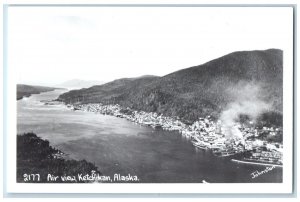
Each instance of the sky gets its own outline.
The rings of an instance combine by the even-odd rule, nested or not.
[[[56,85],[72,79],[95,80],[107,82],[115,79],[127,77],[137,77],[143,75],[153,75],[162,76],[181,69],[202,64],[211,60],[235,51],[252,50],[262,50],[272,48],[278,48],[283,50],[292,45],[292,15],[291,8],[253,8],[245,7],[241,8],[175,7],[125,8],[109,7],[9,7],[7,24],[8,42],[7,48],[8,68],[14,71],[17,83],[47,85]]]

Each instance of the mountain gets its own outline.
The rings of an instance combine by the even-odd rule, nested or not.
[[[40,86],[36,86],[21,84],[17,84],[17,100],[19,100],[23,98],[24,97],[28,97],[32,94],[38,94],[42,92],[52,91],[59,88],[48,87]]]
[[[84,80],[76,79],[72,79],[58,85],[56,86],[58,87],[70,89],[76,89],[87,88],[91,87],[95,85],[100,85],[104,83],[105,82],[93,80]]]
[[[225,115],[232,114],[232,119],[236,119],[243,115],[249,115],[249,117],[256,118],[263,113],[269,113],[273,122],[280,122],[282,117],[282,109],[283,51],[276,49],[245,51],[234,52],[201,65],[183,69],[161,77],[142,77],[130,79],[121,79],[102,85],[96,86],[86,89],[71,91],[61,95],[59,98],[67,103],[93,103],[100,102],[106,104],[117,104],[137,110],[156,112],[169,116],[175,116],[180,118],[187,123],[193,122],[199,118],[209,115],[215,118],[219,118]]]
[[[69,103],[79,102],[84,103],[90,103],[101,102],[105,104],[114,104],[121,103],[126,100],[129,100],[132,95],[132,93],[142,91],[146,84],[156,80],[159,77],[153,76],[141,76],[143,77],[131,78],[126,78],[118,79],[108,83],[101,85],[94,86],[90,88],[77,90],[73,90],[59,96],[59,99],[62,99],[64,102]]]

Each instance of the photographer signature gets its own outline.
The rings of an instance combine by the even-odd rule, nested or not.
[[[269,166],[267,167],[263,170],[259,171],[257,170],[251,173],[252,179],[256,178],[260,176],[269,172],[275,168],[274,164],[273,166]]]

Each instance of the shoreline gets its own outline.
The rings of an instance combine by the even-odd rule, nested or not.
[[[239,160],[235,159],[231,159],[232,162],[246,164],[258,165],[265,166],[272,166],[276,167],[283,168],[283,165],[275,164],[262,163],[258,162],[254,162]]]
[[[77,160],[70,158],[67,154],[56,148],[52,146],[49,141],[38,136],[32,132],[28,132],[30,133],[17,134],[17,147],[16,182],[19,183],[87,183],[96,182],[87,179],[78,181],[79,180],[74,180],[73,176],[80,175],[94,174],[102,175],[97,166],[93,163],[89,162],[84,159]]]
[[[265,132],[265,129],[259,129],[252,127],[245,127],[238,123],[232,127],[244,134],[243,138],[234,136],[227,138],[225,134],[226,130],[220,121],[214,121],[208,116],[204,118],[200,118],[192,124],[190,125],[184,123],[177,117],[170,117],[152,112],[137,111],[129,108],[124,108],[117,104],[115,105],[104,105],[101,103],[75,104],[67,104],[63,102],[70,110],[78,111],[77,110],[81,111],[98,113],[104,115],[110,115],[115,117],[127,119],[128,121],[145,126],[149,126],[155,129],[158,128],[169,131],[176,131],[183,136],[187,137],[194,146],[196,148],[212,151],[215,156],[228,158],[229,157],[233,158],[237,155],[243,155],[247,152],[251,152],[251,155],[261,156],[261,158],[270,158],[270,161],[282,163],[282,150],[281,152],[282,144],[280,143],[274,143],[261,140],[256,138],[255,134],[259,132]],[[263,148],[267,148],[267,152],[263,151]],[[60,99],[55,101],[61,101]]]
[[[66,90],[68,89],[58,88],[52,88],[54,89],[44,90],[38,90],[34,92],[22,92],[17,90],[17,94],[16,92],[17,96],[16,97],[17,101],[22,100],[25,98],[28,98],[32,96],[33,95],[37,95],[43,93],[49,92],[57,90]],[[51,88],[50,86],[49,88]]]

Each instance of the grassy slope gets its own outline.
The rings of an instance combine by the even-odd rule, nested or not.
[[[56,88],[50,87],[38,86],[34,86],[21,84],[17,84],[17,100],[22,99],[24,97],[28,97],[33,94],[38,94],[42,92],[52,91],[53,90],[58,89]]]
[[[95,172],[100,173],[94,165],[84,160],[79,161],[73,160],[57,159],[53,158],[53,155],[60,151],[54,148],[49,145],[49,141],[42,139],[38,137],[33,133],[26,133],[28,134],[18,135],[17,138],[17,182],[24,182],[23,174],[40,174],[41,178],[41,182],[47,182],[47,174],[52,174],[56,176],[60,176],[69,175],[69,176],[76,175],[82,173],[83,175],[90,174],[92,170],[97,171]],[[55,182],[62,182],[60,178]]]
[[[196,120],[200,116],[212,115],[214,117],[218,117],[220,113],[234,99],[228,93],[228,88],[232,91],[238,90],[241,84],[248,83],[259,83],[262,89],[261,99],[272,103],[273,108],[277,115],[282,113],[282,74],[283,70],[282,59],[282,50],[270,49],[263,51],[249,51],[235,52],[224,56],[199,66],[192,67],[175,72],[162,77],[154,77],[130,79],[121,79],[102,85],[76,91],[71,91],[60,96],[60,99],[68,103],[72,102],[93,103],[93,102],[112,103],[117,103],[123,106],[139,110],[149,111],[153,111],[170,116],[179,116],[180,118],[189,122]]]

